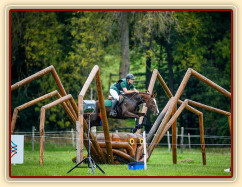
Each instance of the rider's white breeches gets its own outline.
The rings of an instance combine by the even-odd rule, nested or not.
[[[113,89],[108,90],[110,91],[111,96],[115,99],[119,101],[119,96],[117,92],[118,91],[116,91]]]

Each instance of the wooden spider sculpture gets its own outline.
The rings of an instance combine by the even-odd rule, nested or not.
[[[40,164],[43,164],[44,154],[44,137],[45,111],[59,104],[63,107],[73,124],[78,127],[77,130],[79,134],[78,139],[79,144],[77,148],[77,161],[82,159],[83,143],[87,149],[88,144],[87,139],[87,134],[88,126],[84,116],[83,107],[83,99],[92,81],[95,77],[98,98],[98,102],[103,129],[103,133],[98,133],[95,137],[90,131],[91,147],[91,157],[98,163],[118,164],[127,163],[131,161],[140,161],[144,160],[143,149],[144,151],[143,139],[140,128],[136,133],[110,133],[109,128],[101,83],[99,67],[95,65],[89,75],[78,96],[78,103],[77,105],[72,96],[66,92],[54,67],[50,66],[18,82],[11,86],[11,92],[22,86],[48,73],[51,73],[57,85],[59,91],[54,91],[15,108],[13,114],[11,124],[11,133],[14,133],[15,126],[18,112],[26,108],[51,97],[57,97],[56,100],[46,105],[41,107],[40,124],[39,130],[40,132],[40,155],[39,160]],[[187,99],[184,102],[179,99],[189,79],[192,75],[213,88],[220,92],[227,97],[231,98],[231,93],[221,87],[189,67],[175,95],[173,96],[157,69],[154,69],[149,86],[148,91],[152,94],[156,79],[160,84],[169,98],[169,100],[163,110],[159,114],[151,129],[147,135],[146,140],[147,154],[147,161],[148,161],[154,149],[164,136],[171,126],[172,128],[172,141],[173,163],[177,163],[176,136],[176,120],[185,108],[199,116],[200,141],[201,143],[202,157],[203,165],[206,165],[206,158],[203,121],[203,113],[192,107],[193,106],[198,107],[228,116],[229,127],[231,132],[231,113]],[[143,105],[142,113],[147,113],[147,108]],[[139,124],[142,124],[143,116],[139,117]],[[177,103],[181,106],[177,110]]]

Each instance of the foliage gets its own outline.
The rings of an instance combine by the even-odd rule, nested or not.
[[[110,73],[118,73],[121,60],[120,11],[11,11],[11,85],[51,65],[54,66],[68,94],[72,94],[75,100],[91,70],[95,64],[99,65],[105,99],[108,94],[109,77]],[[130,64],[130,73],[146,73],[147,83],[154,68],[158,69],[164,80],[175,93],[183,78],[187,69],[192,68],[227,90],[231,91],[231,11],[129,11]],[[181,98],[187,98],[228,111],[231,111],[230,101],[221,94],[192,77],[189,81]],[[53,77],[49,74],[11,93],[11,114],[14,108],[35,98],[57,89]],[[17,130],[30,130],[32,126],[38,126],[41,106],[55,100],[49,99],[21,112],[16,126]],[[48,111],[46,117],[46,129],[65,129],[71,127],[71,122],[60,106],[56,106]],[[226,118],[211,112],[204,112],[205,128],[210,129],[206,132],[213,134],[226,135],[230,134]],[[178,125],[186,127],[197,127],[197,116],[184,112],[178,120]],[[157,98],[160,111],[164,107],[168,99],[157,82],[154,89],[159,93]],[[128,126],[127,124],[118,122],[111,122],[117,125]],[[150,119],[151,125],[156,119],[151,114]],[[91,85],[95,92],[95,81]],[[89,99],[88,95],[85,99]]]

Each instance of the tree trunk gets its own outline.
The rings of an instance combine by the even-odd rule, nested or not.
[[[129,72],[130,62],[129,45],[129,29],[128,16],[128,12],[126,11],[121,11],[120,25],[121,31],[121,59],[119,71],[119,76],[120,78],[124,78]]]
[[[145,87],[147,91],[149,86],[151,75],[151,57],[147,57],[146,62],[146,82]]]
[[[168,66],[169,76],[169,82],[168,86],[172,94],[174,94],[174,81],[173,66],[173,59],[172,52],[172,48],[171,44],[167,44],[167,49],[166,47],[167,53]]]
[[[147,52],[146,56],[147,54],[146,63],[146,83],[145,85],[147,91],[148,89],[151,77],[152,72],[151,69],[151,57],[148,53],[147,51],[146,54]],[[147,46],[146,51],[151,50],[152,44],[152,36],[149,40],[149,46]]]

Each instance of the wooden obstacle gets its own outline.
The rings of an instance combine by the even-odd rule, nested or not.
[[[184,102],[179,99],[189,79],[192,75],[200,80],[218,91],[227,97],[231,98],[231,93],[224,89],[218,85],[197,72],[189,67],[174,97],[163,79],[156,68],[153,72],[149,86],[148,90],[152,94],[156,78],[164,90],[166,94],[170,99],[165,107],[158,117],[151,129],[147,137],[148,141],[150,141],[151,141],[150,146],[148,148],[149,155],[148,160],[154,149],[158,144],[168,130],[172,125],[172,141],[173,163],[176,164],[177,162],[177,150],[176,146],[177,142],[176,134],[176,120],[179,116],[182,111],[185,108],[194,113],[198,115],[199,119],[200,138],[202,153],[203,164],[206,165],[206,156],[205,147],[204,132],[203,117],[203,113],[194,108],[189,105],[192,105],[198,107],[221,114],[226,115],[228,119],[230,131],[231,133],[231,113],[226,111],[225,111],[209,106],[190,100],[186,99]],[[143,114],[147,112],[147,108],[144,106],[142,110]],[[141,123],[144,117],[140,117],[139,122]],[[177,111],[177,104],[181,105]],[[151,139],[155,133],[156,136],[152,140]],[[136,132],[140,133],[141,129]]]
[[[43,165],[44,153],[44,135],[45,111],[56,105],[61,104],[70,118],[73,124],[78,127],[77,130],[79,133],[79,145],[77,153],[77,162],[83,159],[83,143],[87,149],[87,133],[88,126],[86,121],[83,116],[83,99],[92,81],[95,78],[98,97],[104,132],[103,134],[97,134],[96,138],[90,131],[91,145],[91,150],[92,158],[98,163],[106,163],[113,164],[126,163],[130,161],[140,161],[144,159],[142,155],[143,151],[143,147],[141,143],[140,129],[136,134],[124,133],[109,133],[109,127],[105,109],[99,68],[96,64],[92,70],[87,79],[78,97],[78,106],[75,102],[72,96],[67,94],[53,66],[51,66],[11,86],[11,91],[12,91],[48,73],[51,73],[59,89],[60,94],[56,91],[50,93],[15,108],[12,119],[11,126],[11,133],[15,132],[14,131],[17,115],[19,111],[45,99],[56,96],[57,100],[44,106],[41,108],[40,127],[40,154],[39,163]],[[228,116],[228,120],[230,129],[231,131],[231,113],[187,99],[184,102],[179,99],[191,75],[192,75],[220,92],[231,99],[231,94],[220,86],[190,68],[187,71],[179,88],[174,97],[156,68],[153,72],[148,89],[152,94],[155,82],[157,79],[169,98],[168,102],[158,117],[147,136],[147,140],[150,144],[147,150],[147,160],[149,159],[154,149],[169,129],[172,126],[172,141],[173,163],[177,163],[177,150],[176,146],[177,142],[176,135],[176,120],[185,108],[199,116],[199,120],[200,138],[203,164],[206,165],[206,158],[204,134],[203,119],[203,113],[192,107],[194,106],[222,114]],[[142,113],[146,113],[148,108],[144,107],[143,106]],[[177,103],[181,106],[177,110]],[[142,118],[140,118],[140,123],[142,122]]]

